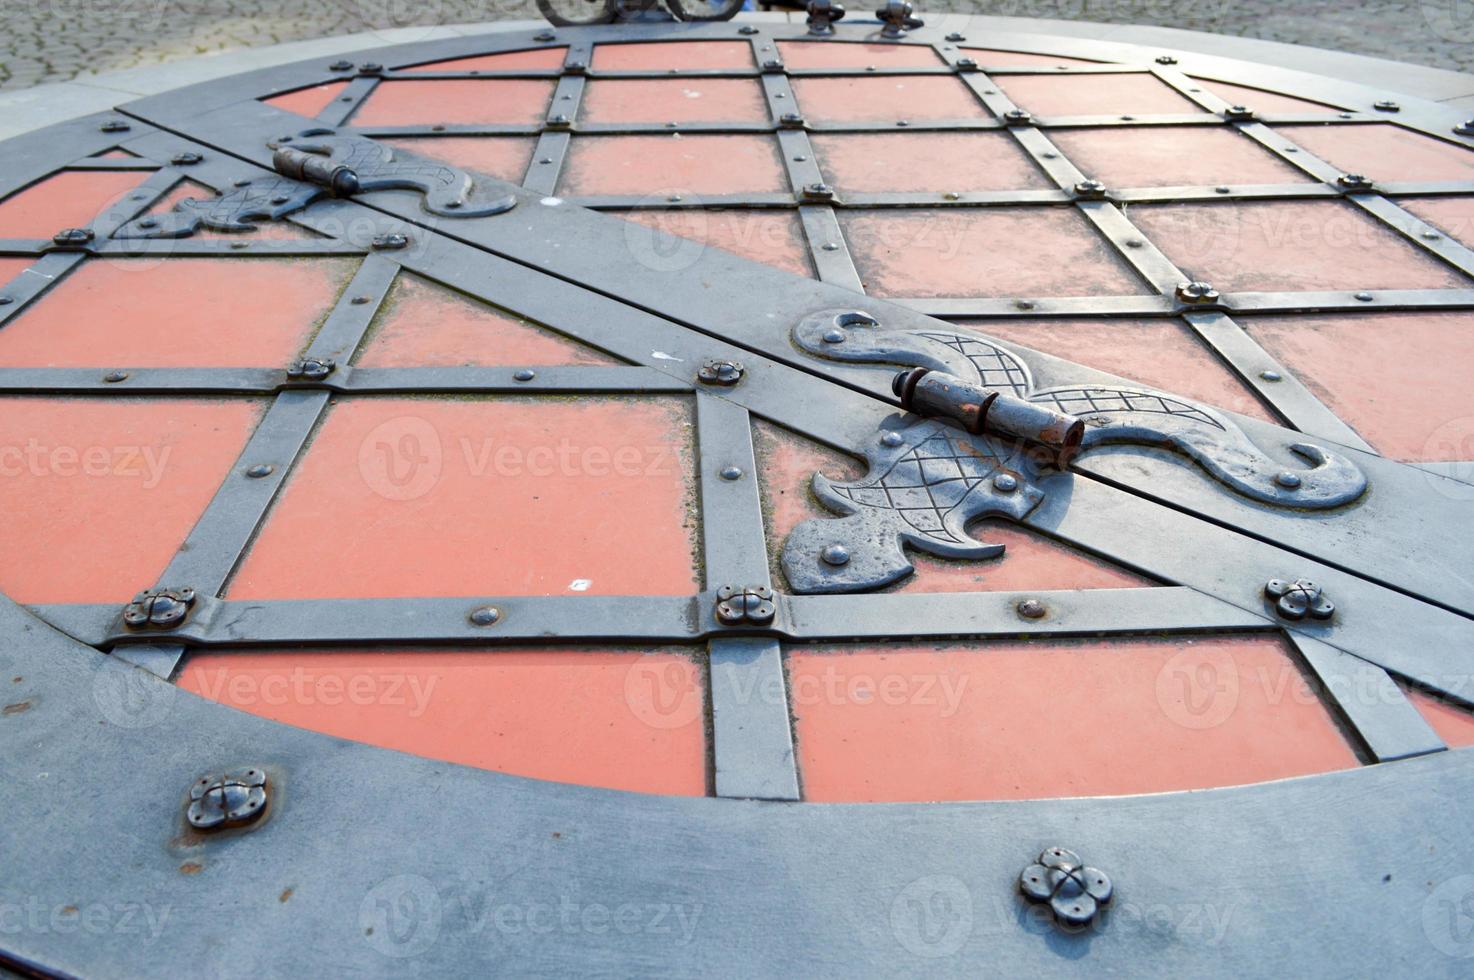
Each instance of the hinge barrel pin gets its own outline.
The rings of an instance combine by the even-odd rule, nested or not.
[[[1080,419],[1010,393],[985,387],[944,372],[923,368],[914,368],[897,373],[892,387],[905,409],[919,415],[954,419],[972,434],[990,433],[1019,439],[1049,449],[1052,464],[1063,469],[1078,451],[1084,434],[1084,422]]]

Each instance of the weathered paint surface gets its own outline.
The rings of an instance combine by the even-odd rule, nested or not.
[[[401,70],[413,72],[511,71],[518,70],[555,70],[561,68],[566,57],[566,47],[545,47],[535,49],[446,60],[426,63]]]
[[[975,120],[987,118],[987,112],[963,82],[952,76],[917,75],[885,77],[879,76],[793,78],[792,87],[802,113],[812,122],[840,122],[956,119]]]
[[[1348,126],[1275,126],[1276,132],[1346,172],[1361,173],[1381,182],[1403,181],[1474,180],[1474,151],[1462,146],[1389,124]]]
[[[782,193],[790,190],[776,141],[769,135],[743,134],[719,135],[665,134],[618,136],[579,136],[572,141],[559,192],[571,195],[652,195],[652,205],[672,195]]]
[[[0,238],[49,238],[65,228],[86,226],[102,213],[116,207],[126,210],[129,217],[135,209],[124,198],[150,175],[141,171],[61,171],[11,195],[0,202]]]
[[[806,242],[798,216],[792,211],[724,210],[682,210],[642,210],[618,212],[620,217],[637,225],[655,229],[804,276],[812,276]],[[633,229],[626,236],[626,245],[638,254],[647,253],[653,262],[694,261],[700,253],[656,244],[653,237]]]
[[[589,123],[609,123],[768,122],[769,115],[759,81],[751,78],[687,78],[677,79],[591,79],[587,85],[579,115],[581,121]]]
[[[1017,106],[1037,116],[1063,116],[1188,113],[1204,111],[1165,83],[1148,74],[1084,74],[1080,75],[1022,75],[1000,76],[993,81]]]
[[[883,193],[1007,190],[1052,187],[1052,183],[1032,164],[1010,135],[997,132],[935,132],[919,133],[813,134],[810,139],[824,176],[842,192]]]
[[[536,141],[530,137],[516,137],[456,136],[382,140],[389,145],[447,163],[459,168],[519,184],[523,181]]]
[[[1288,184],[1310,182],[1311,178],[1282,161],[1253,140],[1236,130],[1200,127],[1153,126],[1058,130],[1049,132],[1049,138],[1070,161],[1088,177],[1103,181],[1110,189],[1161,186],[1209,186],[1257,184]]]
[[[534,124],[543,119],[554,89],[554,82],[549,79],[426,79],[381,82],[353,115],[351,124],[359,127],[428,124]]]
[[[938,67],[942,61],[928,45],[900,45],[884,43],[779,41],[777,46],[782,59],[789,69],[865,68],[871,66],[884,68]]]
[[[608,44],[597,45],[594,50],[592,68],[602,71],[679,71],[753,68],[752,46],[745,41],[691,41]]]

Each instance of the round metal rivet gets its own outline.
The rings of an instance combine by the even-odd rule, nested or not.
[[[1015,307],[1020,310],[1031,310],[1035,309],[1036,305],[1033,301],[1025,300],[1020,300],[1015,302]]]
[[[535,370],[523,368],[516,371],[513,376],[516,381],[523,382],[532,381],[536,375]]]
[[[1129,239],[1124,243],[1131,248],[1139,248],[1144,246],[1144,242],[1139,239]]]
[[[742,470],[738,467],[734,465],[729,465],[721,469],[720,474],[721,478],[725,480],[732,481],[739,479],[742,475]]]
[[[103,380],[108,383],[118,383],[128,379],[129,373],[124,371],[116,370],[104,375]]]
[[[1033,619],[1043,618],[1047,612],[1045,605],[1039,600],[1031,598],[1020,601],[1016,607],[1017,613],[1024,618]]]
[[[900,446],[903,442],[903,438],[898,432],[887,432],[881,437],[881,442],[884,446],[891,447],[895,447]]]
[[[256,479],[263,478],[270,475],[274,472],[274,466],[267,464],[256,464],[245,470],[245,475],[250,478]]]
[[[354,305],[364,305],[371,302],[371,297],[365,295],[353,296],[350,302]]]
[[[1282,380],[1282,376],[1279,372],[1269,369],[1260,372],[1259,377],[1265,381],[1276,382]]]
[[[1294,489],[1300,487],[1302,482],[1301,478],[1298,474],[1288,471],[1283,471],[1275,476],[1275,482],[1281,487],[1288,489]]]
[[[954,201],[961,199],[961,194],[955,191],[950,191],[943,194],[944,199]]]
[[[539,160],[539,164],[546,165],[550,164],[553,162],[552,158],[544,157]]]
[[[485,606],[476,609],[469,614],[469,619],[472,624],[479,626],[488,626],[493,625],[499,621],[501,617],[500,610],[493,606]]]
[[[1016,490],[1018,486],[1018,481],[1016,477],[1011,474],[1006,473],[1002,473],[994,477],[993,484],[994,487],[1001,492],[1010,493]]]
[[[806,155],[797,155],[792,159],[796,162],[806,162],[808,158]]]
[[[824,251],[837,251],[840,247],[837,243],[831,242],[826,242],[821,246]]]
[[[1373,301],[1374,297],[1372,293],[1368,292],[1357,292],[1354,297],[1359,301],[1366,302]]]
[[[840,544],[827,544],[820,552],[821,559],[827,564],[834,566],[842,566],[850,562],[850,554],[847,548]]]
[[[1437,240],[1442,236],[1436,232],[1429,231],[1422,233],[1421,237],[1427,240]]]
[[[834,344],[843,343],[846,339],[846,335],[843,329],[837,327],[833,327],[825,331],[821,338],[827,343]]]
[[[1221,194],[1227,194],[1231,193],[1231,188],[1227,186],[1219,186],[1215,187],[1215,192]]]
[[[12,297],[6,296],[0,296],[0,306],[4,306],[12,304],[14,301]]]

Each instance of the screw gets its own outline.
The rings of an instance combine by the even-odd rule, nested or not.
[[[851,557],[848,549],[841,544],[836,543],[825,546],[820,553],[821,559],[827,564],[833,566],[842,566],[848,563]]]
[[[501,613],[499,609],[493,606],[483,606],[472,611],[468,618],[473,625],[482,626],[488,626],[496,624],[501,619]]]
[[[1018,487],[1018,481],[1016,477],[1008,473],[999,473],[993,480],[993,486],[1001,492],[1008,493],[1014,492]]]
[[[103,381],[107,383],[119,383],[127,380],[130,376],[128,372],[117,370],[109,372],[103,376]]]
[[[263,478],[270,475],[274,472],[274,466],[262,463],[253,465],[245,471],[245,475],[250,478],[256,479]]]
[[[734,465],[729,465],[721,469],[720,475],[723,480],[734,481],[740,478],[743,472],[740,468]]]
[[[1039,619],[1044,617],[1048,611],[1045,606],[1039,599],[1029,598],[1021,601],[1016,605],[1016,610],[1019,615],[1028,619]]]
[[[1289,471],[1282,471],[1276,475],[1275,482],[1280,486],[1287,489],[1295,489],[1300,487],[1302,483],[1301,477],[1296,473]]]

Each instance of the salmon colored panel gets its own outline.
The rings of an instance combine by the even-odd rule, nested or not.
[[[61,171],[10,196],[0,203],[0,238],[49,238],[64,228],[86,226],[149,176],[145,171]]]
[[[1058,207],[1028,208],[927,209],[838,212],[867,293],[884,296],[1057,296],[1120,295],[1146,292],[1129,269],[1075,209]]]
[[[347,85],[346,81],[338,81],[315,86],[260,100],[271,106],[309,118],[314,118],[343,93]]]
[[[561,69],[566,57],[566,48],[560,47],[543,48],[478,56],[427,63],[399,70],[406,72],[513,71],[528,70]]]
[[[1096,65],[1101,62],[1046,54],[1039,54],[964,47],[960,49],[985,69],[992,67],[1075,67]]]
[[[752,46],[747,41],[694,41],[611,44],[600,44],[595,47],[592,65],[595,70],[610,71],[653,71],[739,69],[753,68]]]
[[[617,195],[722,194],[784,193],[790,189],[776,140],[768,135],[713,135],[663,134],[653,135],[575,137],[571,143],[567,167],[560,185],[561,193],[577,195]]]
[[[1138,320],[1098,319],[1094,320],[987,320],[960,324],[980,332],[1083,364],[1163,391],[1267,421],[1279,422],[1237,378],[1178,320]]]
[[[362,367],[402,367],[482,365],[603,365],[621,363],[599,352],[506,312],[407,273],[401,273],[379,314],[356,365]]]
[[[1460,461],[1474,459],[1474,392],[1468,381],[1474,374],[1474,312],[1412,312],[1398,313],[1254,318],[1242,324],[1251,335],[1286,365],[1327,404],[1384,455],[1407,461]]]
[[[1270,201],[1226,204],[1141,205],[1130,208],[1130,218],[1189,277],[1209,281],[1221,291],[1275,291],[1469,288],[1470,281],[1402,239],[1397,233],[1348,203],[1337,201]]]
[[[1220,97],[1231,105],[1243,105],[1260,114],[1283,113],[1321,112],[1331,113],[1338,110],[1323,104],[1263,90],[1235,85],[1223,82],[1193,79],[1204,90]]]
[[[1005,190],[1054,187],[1029,160],[1010,135],[994,132],[932,132],[928,133],[811,134],[811,143],[826,178],[842,191],[886,193]]]
[[[90,259],[0,331],[0,365],[11,367],[284,367],[298,354],[332,306],[353,267],[351,261],[248,258],[179,258],[175,259]]]
[[[779,41],[778,48],[784,62],[791,69],[863,68],[873,66],[879,68],[939,67],[943,62],[929,45],[914,44],[841,42],[835,41],[811,42]]]
[[[678,652],[568,649],[389,649],[340,651],[310,649],[200,653],[187,660],[178,682],[184,689],[251,713],[305,729],[449,762],[540,779],[649,793],[701,796],[707,791],[703,677],[698,663]]]
[[[961,80],[949,75],[912,75],[908,76],[869,76],[793,78],[792,85],[799,108],[811,123],[948,120],[973,120],[987,118],[988,114],[971,90]]]
[[[1276,132],[1345,172],[1365,174],[1380,182],[1413,181],[1474,181],[1474,150],[1390,124],[1371,125],[1275,126]]]
[[[1397,201],[1399,206],[1466,245],[1474,246],[1474,196],[1401,199]]]
[[[1430,693],[1403,685],[1409,700],[1443,741],[1451,748],[1474,746],[1474,711],[1452,703]]]
[[[1060,130],[1050,131],[1049,138],[1080,171],[1115,188],[1159,186],[1214,186],[1222,184],[1283,184],[1309,182],[1309,178],[1236,129],[1222,128],[1155,126]]]
[[[1200,107],[1151,74],[1107,73],[1072,75],[1014,75],[998,77],[992,80],[1018,106],[1038,116],[1117,116],[1125,114],[1177,114],[1203,111]]]
[[[552,79],[438,79],[382,81],[353,115],[350,123],[357,127],[373,127],[436,124],[457,125],[536,124],[544,119],[555,85]]]
[[[144,400],[125,398],[62,399],[9,397],[0,399],[0,511],[6,514],[5,534],[0,535],[0,592],[21,603],[122,603],[142,589],[154,587],[183,541],[226,478],[259,419],[263,404],[247,399],[184,399]]]
[[[380,398],[342,401],[332,408],[293,474],[229,590],[232,599],[535,595],[688,594],[697,591],[690,408],[684,398],[502,398]]]
[[[0,257],[0,292],[33,264],[35,259],[28,257]]]
[[[788,670],[805,798],[817,802],[892,802],[1048,798],[1151,793],[1244,784],[1354,767],[1359,760],[1277,636],[1222,637],[864,647],[789,647]]]
[[[224,239],[297,241],[321,238],[309,230],[286,220],[251,222],[252,230],[244,232],[220,232],[201,226],[189,237],[195,239]],[[189,199],[211,200],[218,196],[214,190],[191,181],[183,181],[148,210],[149,214],[162,214],[172,211],[177,204]],[[161,245],[158,240],[125,240],[151,255],[157,254],[152,249],[160,249],[167,255],[167,244]]]
[[[462,169],[521,184],[523,180],[535,146],[535,139],[528,137],[493,137],[471,136],[380,140],[391,146],[416,154],[441,161]]]
[[[805,277],[812,276],[805,237],[798,217],[793,211],[672,209],[618,212],[617,216],[633,223],[713,247]],[[653,237],[632,228],[626,236],[626,245],[639,256],[649,254],[662,267],[668,268],[670,262],[696,261],[700,251],[687,251],[658,244]]]
[[[594,79],[587,83],[579,118],[584,123],[742,122],[768,123],[770,119],[760,82],[753,78],[709,78],[687,77],[678,79]]]
[[[1155,583],[1018,526],[985,520],[969,530],[977,539],[1006,546],[1002,557],[983,561],[959,561],[936,558],[911,550],[906,553],[917,571],[888,590],[920,593],[1145,587]],[[757,422],[754,427],[759,475],[772,574],[775,581],[785,582],[779,562],[785,537],[804,519],[836,517],[820,504],[809,489],[816,471],[834,479],[854,479],[864,475],[866,467],[860,462],[774,425]]]
[[[115,148],[103,153],[93,154],[93,158],[100,159],[137,159],[136,155],[124,150],[120,148]]]

